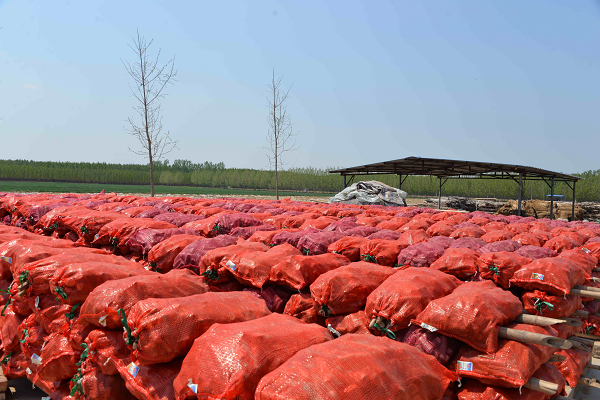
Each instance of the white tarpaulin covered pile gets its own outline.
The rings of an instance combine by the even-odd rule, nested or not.
[[[340,203],[364,205],[374,205],[376,204],[388,206],[407,206],[406,201],[407,193],[401,190],[392,187],[378,181],[360,181],[348,187],[333,197],[329,199],[328,203]]]

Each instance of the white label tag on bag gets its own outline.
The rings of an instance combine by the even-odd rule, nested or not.
[[[31,360],[32,364],[37,365],[41,365],[42,361],[41,357],[36,354],[34,354],[31,356]]]
[[[133,362],[128,365],[127,370],[134,378],[136,377],[139,371],[139,367],[134,363]]]
[[[107,325],[107,316],[105,316],[107,315],[103,316],[98,320],[100,321],[98,321],[101,326],[106,327]]]
[[[425,323],[420,323],[421,327],[430,331],[430,332],[434,332],[438,330],[438,329],[432,326]]]
[[[458,361],[457,364],[457,370],[468,371],[472,371],[473,369],[473,364],[472,362]]]
[[[193,383],[191,377],[189,380],[188,378],[188,383],[187,385],[194,394],[197,394],[198,392],[198,385]]]
[[[588,249],[589,248],[584,247],[583,246],[581,250],[588,254],[592,252]]]
[[[94,236],[94,240],[96,240],[100,237],[99,234],[97,234]]]
[[[233,271],[235,271],[237,269],[237,265],[235,264],[230,260],[228,262],[227,260],[226,266]]]
[[[36,297],[35,302],[35,308],[38,309],[39,309],[39,304],[40,300],[39,297],[40,296]]]
[[[1,258],[0,256],[0,260],[1,260],[9,264],[12,264],[12,259],[13,258],[9,257],[2,256]]]
[[[536,273],[532,273],[531,275],[531,279],[542,280],[543,282],[544,278],[544,275],[542,274]]]

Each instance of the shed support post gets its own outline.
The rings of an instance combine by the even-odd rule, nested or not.
[[[402,187],[402,174],[399,174],[399,182],[398,189],[400,189],[401,191]]]
[[[520,216],[522,215],[521,209],[522,203],[522,173],[520,173],[519,176],[519,183],[518,202],[518,206],[517,215]]]
[[[550,214],[550,219],[553,220],[553,214],[554,196],[554,176],[551,180],[551,189]]]
[[[347,186],[347,176],[345,175],[343,175],[344,183],[344,190]]]
[[[442,188],[442,178],[440,177],[438,177],[439,181],[439,194],[438,205],[438,209],[441,210],[441,206]]]
[[[574,221],[575,219],[575,189],[576,181],[573,181],[572,196],[572,219],[570,220]]]

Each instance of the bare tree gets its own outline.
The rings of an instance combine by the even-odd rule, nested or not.
[[[292,151],[297,150],[300,146],[296,146],[295,137],[298,134],[293,133],[293,128],[289,114],[287,112],[287,107],[286,103],[288,99],[291,86],[287,91],[282,89],[281,84],[282,77],[276,78],[273,69],[272,81],[268,86],[267,106],[269,111],[268,120],[269,127],[267,137],[268,147],[264,147],[268,150],[267,156],[271,167],[275,167],[275,175],[276,181],[275,185],[276,191],[276,198],[279,199],[279,183],[278,176],[280,167],[286,165],[283,159],[283,154]]]
[[[142,147],[140,151],[129,150],[136,154],[148,156],[150,169],[151,196],[154,197],[154,188],[153,169],[154,163],[177,147],[177,141],[172,140],[169,132],[163,132],[160,100],[167,95],[164,91],[167,86],[174,83],[177,72],[174,68],[174,57],[163,64],[159,64],[160,48],[155,58],[149,56],[148,50],[154,40],[148,41],[138,33],[129,46],[135,54],[135,61],[131,62],[121,60],[133,82],[130,89],[137,102],[133,108],[137,113],[140,120],[135,117],[129,117],[125,131],[138,139]]]

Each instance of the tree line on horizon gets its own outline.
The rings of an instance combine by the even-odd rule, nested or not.
[[[21,160],[0,160],[0,180],[110,184],[147,185],[150,179],[148,164],[120,164],[77,162],[45,162]],[[275,186],[275,171],[235,168],[227,168],[223,162],[215,163],[210,162],[194,163],[188,160],[175,160],[172,164],[167,160],[154,163],[154,181],[155,185],[262,190],[273,190]],[[343,178],[336,174],[328,174],[334,168],[310,168],[293,168],[279,171],[279,188],[286,191],[305,192],[323,192],[336,193],[343,189]],[[443,187],[442,194],[447,195],[486,198],[516,199],[518,195],[518,185],[511,180],[465,179],[449,179]],[[576,183],[576,201],[600,201],[600,169],[573,175],[585,178]],[[412,196],[437,196],[439,184],[435,177],[423,176],[409,176],[402,185],[402,189]],[[525,181],[523,199],[543,199],[550,193],[550,189],[543,181]],[[353,182],[360,180],[377,180],[397,188],[399,183],[397,175],[373,175],[371,176],[357,176]],[[567,200],[571,199],[572,191],[563,183],[555,183],[555,194],[565,195]]]

